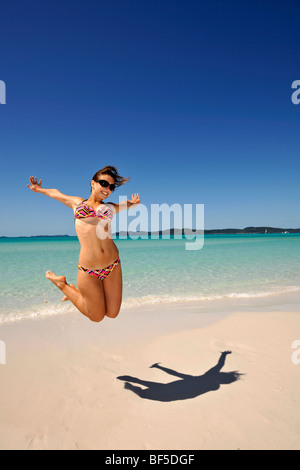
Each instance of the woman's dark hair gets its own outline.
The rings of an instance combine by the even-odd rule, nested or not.
[[[92,180],[96,181],[100,179],[101,175],[109,175],[114,179],[114,183],[116,187],[118,187],[128,182],[130,179],[129,177],[125,178],[120,175],[119,174],[117,169],[113,166],[105,166],[105,167],[95,173],[92,179]]]

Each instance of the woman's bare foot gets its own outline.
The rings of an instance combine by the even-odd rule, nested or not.
[[[65,276],[58,276],[53,273],[54,272],[48,271],[47,270],[45,277],[46,275],[46,278],[53,282],[59,289],[61,289],[67,284]]]
[[[68,295],[64,295],[62,298],[62,302],[64,302],[70,300],[67,296]],[[75,288],[77,287],[73,284],[70,284],[71,287],[75,287]]]

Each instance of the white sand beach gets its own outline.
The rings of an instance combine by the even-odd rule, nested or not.
[[[0,449],[61,449],[152,450],[175,449],[191,450],[212,449],[300,449],[300,400],[299,396],[300,366],[292,362],[292,343],[300,337],[300,312],[283,309],[251,309],[251,304],[240,312],[237,306],[230,312],[227,307],[205,313],[195,304],[180,304],[122,310],[117,319],[94,324],[76,312],[43,319],[21,321],[2,325],[0,329],[0,338],[6,344],[6,364],[1,364]],[[221,357],[221,351],[232,351],[228,354]]]

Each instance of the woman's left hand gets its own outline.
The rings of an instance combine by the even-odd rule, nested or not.
[[[128,200],[129,203],[132,204],[136,205],[140,203],[140,197],[138,193],[134,193],[133,195],[132,193],[132,197],[131,200]]]

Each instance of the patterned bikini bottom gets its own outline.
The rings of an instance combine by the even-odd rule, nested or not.
[[[120,258],[118,256],[117,260],[110,265],[105,268],[97,270],[93,270],[83,267],[84,266],[78,264],[78,269],[86,273],[94,276],[101,280],[104,280],[120,262]]]

